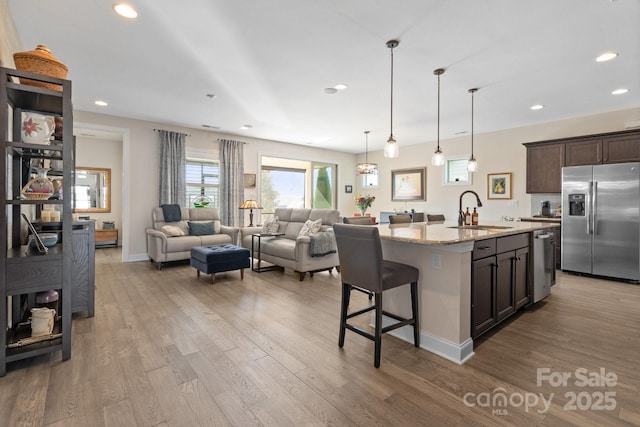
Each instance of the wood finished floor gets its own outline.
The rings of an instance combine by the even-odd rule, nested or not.
[[[96,317],[74,317],[72,360],[61,362],[59,353],[9,364],[7,376],[0,378],[0,426],[296,426],[319,425],[347,426],[514,425],[576,426],[640,425],[640,286],[560,274],[551,296],[476,343],[475,356],[462,367],[386,334],[383,340],[381,369],[373,368],[373,343],[348,331],[344,350],[337,348],[340,288],[338,274],[319,273],[300,282],[295,273],[274,271],[260,274],[247,271],[242,282],[237,271],[219,275],[214,286],[206,274],[198,279],[194,269],[184,264],[169,266],[158,272],[149,262],[121,264],[119,249],[96,250]],[[574,374],[577,367],[596,372],[602,367],[618,376],[615,387],[576,386]],[[564,407],[572,404],[569,393],[582,393],[580,404],[596,403],[599,392],[615,392],[614,410],[569,410]],[[537,368],[573,373],[566,386],[536,385]],[[512,400],[504,407],[469,406],[464,403],[482,403],[482,396],[494,397],[501,392]],[[520,404],[519,396],[532,398],[533,394],[552,400],[547,413],[541,403],[527,411]],[[355,292],[355,303],[368,304],[365,295]],[[492,409],[507,410],[506,414],[493,413]]]

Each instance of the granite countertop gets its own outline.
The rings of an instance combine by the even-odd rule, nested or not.
[[[457,222],[447,222],[436,224],[419,223],[399,224],[382,224],[377,226],[382,239],[401,241],[429,245],[448,245],[510,235],[542,229],[553,228],[560,226],[555,222],[533,222],[487,221],[480,225],[489,227],[493,226],[505,228],[475,229],[471,228],[465,229],[449,228],[457,226]]]
[[[554,217],[542,217],[534,216],[532,217],[524,217],[520,218],[521,221],[536,222],[548,222],[561,223],[561,218],[560,216]]]

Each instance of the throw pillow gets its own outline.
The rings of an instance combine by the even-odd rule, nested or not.
[[[298,237],[305,236],[307,236],[311,234],[316,234],[320,230],[322,223],[322,219],[318,219],[314,221],[308,220],[306,221],[300,230]]]
[[[264,233],[273,233],[278,232],[279,226],[279,220],[277,216],[269,218],[263,222],[262,231]]]
[[[188,221],[189,229],[189,235],[193,236],[210,235],[214,234],[214,222],[194,222]]]
[[[163,210],[164,222],[175,222],[181,220],[181,208],[179,204],[165,204],[160,206]]]
[[[185,234],[183,230],[176,226],[169,225],[165,225],[161,227],[160,231],[162,231],[166,236],[171,237],[184,236]]]

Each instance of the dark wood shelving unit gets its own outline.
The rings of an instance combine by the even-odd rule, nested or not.
[[[11,140],[3,141],[4,159],[0,164],[0,243],[0,296],[3,300],[0,305],[0,376],[5,376],[7,363],[60,350],[64,361],[71,357],[71,332],[73,265],[74,257],[71,196],[75,153],[70,81],[0,67],[0,135],[9,136]],[[62,194],[69,196],[61,200],[26,200],[21,195],[21,190],[26,183],[24,165],[31,165],[31,159],[62,161],[62,170],[52,171],[52,175],[63,178]],[[43,254],[23,244],[23,227],[22,212],[33,219],[48,204],[61,209],[61,222],[57,223],[60,242]],[[62,118],[64,124],[63,131],[54,138],[55,145],[22,143],[21,136],[22,112],[31,112]],[[42,337],[30,337],[31,329],[28,319],[35,302],[35,293],[55,289],[59,294],[57,320],[52,334]],[[60,91],[19,83],[20,79],[57,84]]]

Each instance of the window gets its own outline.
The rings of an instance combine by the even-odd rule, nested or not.
[[[219,208],[219,194],[220,172],[218,161],[195,159],[187,159],[186,164],[186,206],[193,207],[194,203],[204,201],[206,206]]]
[[[300,208],[308,207],[317,208],[336,208],[336,196],[335,192],[337,172],[337,166],[333,164],[271,157],[263,156],[261,161],[260,200],[262,208],[262,220],[272,215],[277,207]]]
[[[445,160],[444,171],[443,184],[448,185],[472,185],[472,175],[467,170],[467,165],[468,159],[465,157],[458,157],[456,158],[450,158]]]
[[[376,175],[363,175],[359,178],[361,178],[361,188],[363,189],[378,188],[378,174],[374,174]]]

